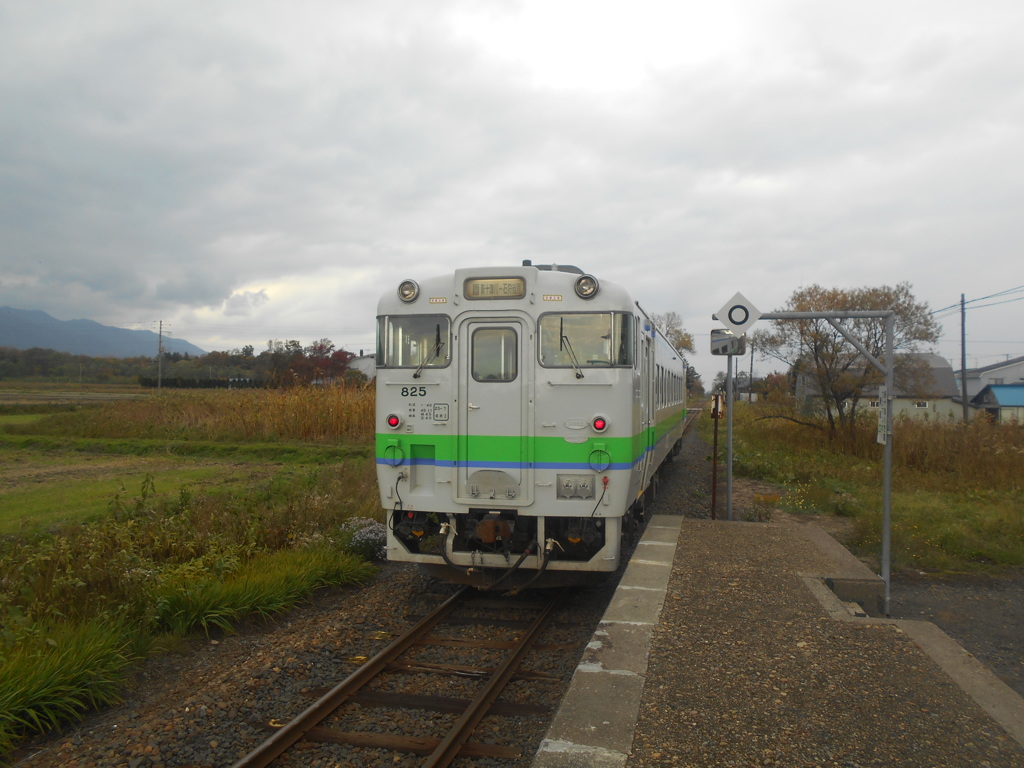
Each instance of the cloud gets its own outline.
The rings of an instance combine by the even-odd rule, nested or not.
[[[277,338],[338,336],[336,344],[372,340],[376,299],[404,276],[423,277],[474,264],[571,263],[628,286],[651,312],[678,311],[701,345],[715,307],[739,289],[765,310],[779,306],[800,285],[878,285],[910,280],[919,297],[940,306],[1001,287],[1022,236],[1020,183],[1023,70],[1016,34],[1024,8],[1007,0],[969,8],[951,0],[845,7],[796,0],[767,4],[745,0],[708,8],[647,0],[608,8],[566,0],[302,3],[133,3],[99,0],[86,8],[77,3],[15,4],[0,8],[0,249],[0,303],[117,323],[152,316],[175,320],[175,333],[209,349]],[[1013,354],[1024,354],[1021,340],[995,331]],[[963,260],[982,254],[988,269],[964,271]]]
[[[265,290],[234,292],[224,303],[224,315],[230,317],[251,317],[257,309],[265,304],[270,300]]]

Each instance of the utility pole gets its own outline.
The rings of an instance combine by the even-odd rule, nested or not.
[[[751,341],[750,348],[750,367],[748,379],[748,396],[747,400],[749,404],[753,402],[752,398],[753,392],[752,388],[753,380],[754,358],[754,345]]]
[[[162,390],[162,363],[163,353],[162,330],[162,319],[159,323],[158,350],[157,368],[158,376],[158,392]]]
[[[966,323],[965,300],[965,294],[961,293],[961,300],[961,391],[963,420],[965,424],[969,422],[969,412],[967,396],[966,367]]]
[[[727,359],[726,402],[727,436],[726,451],[727,455],[726,482],[727,498],[726,509],[728,522],[733,520],[733,509],[732,505],[733,491],[733,476],[732,472],[733,454],[733,427],[734,395],[733,356],[729,355]]]

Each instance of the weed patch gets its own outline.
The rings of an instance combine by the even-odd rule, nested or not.
[[[1024,463],[1024,427],[978,423],[966,425],[924,423],[903,420],[896,422],[893,447],[892,550],[893,565],[928,571],[989,571],[1024,567],[1024,483],[1019,469]],[[792,513],[821,513],[854,518],[857,534],[854,545],[863,552],[875,552],[880,545],[882,493],[882,447],[874,442],[874,426],[866,423],[843,441],[829,442],[825,432],[774,417],[765,408],[741,403],[734,405],[734,472],[785,486],[780,508]],[[700,428],[710,433],[706,418]]]
[[[131,660],[127,652],[127,633],[123,625],[102,618],[79,624],[64,624],[49,632],[26,633],[16,639],[8,637],[6,645],[0,645],[0,755],[10,750],[16,740],[30,733],[50,730],[65,721],[78,718],[87,710],[116,703],[125,671]]]

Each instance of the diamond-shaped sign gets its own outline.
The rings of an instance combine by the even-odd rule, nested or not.
[[[714,316],[737,336],[743,335],[761,316],[761,312],[754,307],[741,293],[737,292]]]

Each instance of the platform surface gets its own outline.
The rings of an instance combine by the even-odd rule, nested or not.
[[[1024,768],[1024,701],[930,622],[858,618],[828,585],[848,583],[870,593],[873,574],[821,530],[808,525],[710,521],[658,514],[652,520],[629,565],[533,763],[534,768],[646,768],[656,766],[991,766]]]

